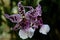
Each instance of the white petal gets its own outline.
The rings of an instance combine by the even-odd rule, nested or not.
[[[25,39],[29,38],[28,37],[26,31],[22,30],[20,30],[19,33],[20,38]]]
[[[33,29],[32,27],[28,29],[28,33],[27,33],[29,38],[32,38],[33,34],[34,36],[35,29]]]
[[[43,24],[40,29],[39,32],[43,34],[47,35],[47,34],[50,30],[50,29],[49,25],[45,24]]]

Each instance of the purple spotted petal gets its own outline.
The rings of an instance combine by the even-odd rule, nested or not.
[[[23,19],[21,22],[17,23],[13,29],[14,30],[22,29],[25,30],[29,28],[30,28],[30,21],[26,19]]]
[[[19,2],[18,5],[18,10],[20,14],[24,14],[25,12],[24,6],[20,3],[22,2]]]
[[[17,23],[12,30],[17,30],[21,28],[19,23]]]
[[[34,23],[34,21],[35,21],[37,16],[33,14],[35,14],[33,7],[29,6],[25,6],[30,9],[27,13],[26,11],[25,17],[29,20],[30,20],[30,22]]]
[[[34,23],[39,26],[43,25],[43,21],[42,18],[37,18],[37,21]]]
[[[39,5],[35,8],[37,9],[32,9],[27,12],[26,13],[25,15],[27,19],[29,19],[33,21],[37,19],[36,18],[37,16],[41,16],[42,11],[41,10],[41,6]],[[28,6],[27,6],[29,8],[33,8]]]
[[[11,15],[5,14],[5,17],[8,18],[11,22],[15,23],[19,23],[22,19],[22,17],[18,14]]]
[[[26,29],[30,27],[30,21],[24,18],[20,23],[20,26],[23,28],[21,29]]]
[[[41,15],[42,12],[41,7],[38,3],[38,5],[35,10],[35,12],[36,10],[35,15],[37,15],[41,16],[42,14]]]

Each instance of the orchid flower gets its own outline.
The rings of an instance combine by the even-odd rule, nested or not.
[[[39,3],[35,9],[31,6],[23,6],[20,1],[18,4],[18,13],[20,14],[15,14],[11,15],[5,14],[5,17],[11,21],[11,22],[16,23],[16,24],[13,29],[14,30],[18,30],[19,28],[19,34],[20,38],[25,39],[34,37],[33,36],[36,28],[37,30],[38,26],[41,27],[39,31],[41,33],[46,35],[50,30],[50,29],[49,25],[45,24],[43,24],[43,23],[41,15],[42,17],[41,5],[40,7]],[[29,8],[29,11],[25,12],[25,8]]]

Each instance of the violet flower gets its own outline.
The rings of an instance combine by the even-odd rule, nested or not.
[[[11,22],[16,23],[16,24],[13,29],[14,30],[18,30],[19,28],[19,34],[20,38],[25,39],[34,37],[33,36],[36,28],[37,30],[38,26],[41,27],[39,31],[41,33],[46,35],[50,30],[49,26],[46,24],[47,25],[43,24],[42,17],[41,18],[42,14],[41,7],[38,3],[38,5],[35,9],[31,6],[23,6],[20,1],[18,4],[18,13],[20,14],[15,14],[11,15],[5,14],[5,17],[11,21]],[[29,8],[30,10],[26,12],[25,13],[25,8]]]

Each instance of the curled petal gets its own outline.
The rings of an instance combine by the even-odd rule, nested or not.
[[[43,34],[47,35],[47,34],[50,30],[50,29],[49,25],[45,24],[43,24],[40,29],[39,32]]]

